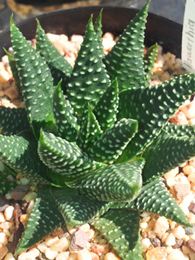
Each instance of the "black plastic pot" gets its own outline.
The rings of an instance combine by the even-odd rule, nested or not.
[[[83,34],[85,29],[86,24],[88,19],[93,12],[96,17],[102,7],[98,6],[99,7],[86,7],[66,10],[62,10],[54,12],[49,13],[39,16],[39,19],[46,32],[60,33],[64,33],[68,35],[77,34]],[[153,14],[149,14],[146,35],[146,45],[150,45],[156,42],[160,43],[164,48],[165,51],[170,51],[180,57],[181,49],[181,43],[182,27],[181,25],[161,17],[157,16]],[[137,10],[133,9],[116,7],[104,7],[103,18],[103,29],[106,33],[108,31],[114,33],[115,35],[119,35],[128,23],[136,14]],[[20,27],[22,31],[28,39],[34,38],[36,25],[35,18],[30,18],[21,23]],[[10,42],[9,32],[8,29],[4,29],[4,31],[0,32],[0,56],[4,55],[3,54],[3,47],[7,48],[11,45]]]

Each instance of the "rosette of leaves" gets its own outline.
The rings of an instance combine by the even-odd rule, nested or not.
[[[49,42],[44,31],[38,22],[37,26],[36,41],[36,49],[26,40],[12,20],[10,27],[13,52],[10,56],[10,64],[25,105],[24,109],[1,108],[0,113],[0,156],[1,162],[15,173],[19,172],[29,177],[37,186],[37,197],[25,229],[17,248],[16,254],[26,250],[56,228],[65,226],[69,228],[88,222],[104,236],[112,246],[116,253],[123,259],[142,259],[142,255],[139,237],[139,220],[141,212],[146,211],[153,212],[164,216],[183,225],[189,225],[185,216],[167,190],[162,177],[162,174],[195,155],[195,148],[194,127],[182,126],[176,126],[168,123],[169,118],[183,101],[187,99],[195,90],[195,78],[193,74],[179,76],[158,86],[150,87],[149,81],[152,67],[156,58],[157,49],[154,45],[144,57],[144,34],[149,2],[144,7],[129,24],[108,56],[103,55],[101,39],[101,13],[94,26],[92,16],[87,25],[84,39],[73,69]],[[4,170],[4,183],[6,175]]]

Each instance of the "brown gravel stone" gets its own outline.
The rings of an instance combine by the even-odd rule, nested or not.
[[[192,202],[189,207],[189,211],[195,214],[195,203]]]
[[[1,245],[0,248],[0,260],[2,260],[8,252],[8,250],[6,246]]]
[[[160,239],[156,238],[152,239],[151,238],[151,242],[154,247],[160,247],[161,246],[161,242]]]
[[[13,199],[16,200],[22,200],[25,195],[29,189],[29,187],[25,185],[18,185],[12,192],[11,194]]]
[[[176,244],[172,247],[175,249],[180,248],[183,244],[184,240],[183,242],[183,239],[178,239],[177,241],[176,239]]]
[[[187,246],[194,252],[195,252],[195,240],[191,239],[187,242]]]

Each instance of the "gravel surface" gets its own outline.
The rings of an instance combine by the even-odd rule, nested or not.
[[[65,260],[115,260],[120,259],[113,253],[111,248],[101,236],[87,223],[77,229],[73,229],[68,233],[61,229],[56,230],[42,241],[29,250],[14,258],[13,253],[19,238],[23,230],[29,215],[33,207],[36,191],[34,187],[30,186],[28,180],[19,174],[16,176],[17,182],[17,187],[3,198],[0,198],[0,259],[8,260],[12,260],[16,259],[21,260],[48,259]],[[187,216],[193,228],[185,228],[178,224],[163,217],[145,212],[142,214],[141,223],[141,234],[145,260],[195,260],[195,157],[167,173],[164,176],[167,187]],[[13,107],[23,107],[23,103],[15,86],[6,55],[0,63],[0,106]],[[160,46],[159,51],[158,59],[153,70],[152,85],[157,84],[174,76],[174,75],[184,73],[180,60],[170,53],[163,54]],[[64,57],[73,65],[82,41],[83,37],[79,35],[73,35],[70,39],[65,35],[58,35],[48,34],[49,39]],[[187,100],[170,119],[171,123],[195,125],[195,100]],[[104,52],[107,54],[115,44],[115,40],[112,34],[106,33],[103,38]]]

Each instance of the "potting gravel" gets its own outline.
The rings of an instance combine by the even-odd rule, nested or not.
[[[42,241],[27,251],[22,253],[16,258],[13,253],[19,238],[23,230],[33,206],[36,195],[36,189],[29,185],[29,180],[18,173],[17,178],[17,187],[5,196],[5,198],[0,198],[0,259],[9,260],[32,260],[36,259],[63,260],[115,260],[119,259],[112,250],[111,246],[107,244],[106,240],[87,223],[76,229],[72,229],[69,233],[62,229],[56,230]],[[195,260],[195,157],[190,160],[167,173],[164,176],[167,187],[185,213],[193,227],[191,228],[185,228],[172,221],[154,214],[143,212],[141,219],[141,236],[145,260]],[[23,107],[24,105],[16,88],[6,55],[0,63],[0,106],[11,107]],[[153,70],[152,80],[151,84],[154,85],[169,79],[175,75],[183,73],[181,60],[177,58],[172,53],[163,53],[162,49],[159,45],[159,54]],[[48,34],[48,38],[64,57],[73,65],[77,56],[78,51],[83,40],[82,35],[74,35],[69,38],[65,35]],[[195,125],[195,99],[186,101],[170,119],[171,123]],[[105,33],[103,37],[103,44],[105,55],[111,50],[117,39],[110,33]],[[35,44],[34,40],[31,44]]]

